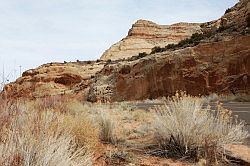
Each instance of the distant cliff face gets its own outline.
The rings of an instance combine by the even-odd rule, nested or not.
[[[182,90],[192,95],[207,95],[214,92],[217,93],[232,93],[229,91],[242,92],[249,92],[250,88],[250,36],[237,36],[220,41],[212,42],[200,44],[194,47],[188,47],[183,49],[172,51],[168,51],[150,55],[140,59],[128,62],[122,61],[116,64],[106,65],[103,70],[99,73],[95,82],[91,86],[90,92],[88,96],[90,101],[114,101],[150,99],[156,98],[160,96],[173,96],[177,90]]]
[[[215,92],[215,93],[250,92],[250,28],[247,24],[247,18],[250,17],[250,0],[242,0],[217,20],[201,24],[180,23],[168,26],[158,25],[150,21],[140,20],[135,23],[129,32],[127,37],[118,42],[105,52],[101,58],[104,61],[90,62],[58,63],[45,64],[35,69],[24,72],[23,75],[14,82],[5,86],[1,96],[8,98],[16,98],[23,97],[36,98],[53,95],[76,94],[80,95],[84,100],[94,101],[109,101],[138,100],[172,95],[178,90],[184,90],[193,95],[204,95]],[[153,47],[157,46],[164,47],[170,43],[176,43],[181,40],[189,37],[195,32],[203,33],[202,38],[194,44],[189,44],[190,40],[183,42],[188,45],[179,44],[174,48],[169,49],[143,57],[129,58],[143,52],[149,53]],[[112,61],[105,61],[108,59],[112,59]]]
[[[150,21],[142,20],[138,20],[132,27],[128,32],[128,36],[123,39],[117,43],[113,45],[107,50],[103,54],[101,57],[102,60],[107,60],[109,59],[114,60],[132,57],[132,56],[136,56],[140,53],[147,52],[145,53],[150,53],[152,48],[156,46],[164,47],[169,44],[176,43],[191,36],[192,34],[197,32],[201,32],[200,24],[194,23],[179,23],[171,25],[159,25]]]
[[[156,34],[155,24],[151,22],[139,21],[139,25],[135,24],[129,32],[129,36],[117,43],[104,53],[103,58],[109,54],[108,59],[119,59],[119,57],[126,57],[127,52],[129,57],[139,52],[132,52],[134,45],[126,41],[140,40],[145,43],[153,40],[162,47],[166,46],[169,41],[180,40],[196,32],[201,32],[205,34],[210,34],[196,46],[183,47],[179,47],[175,50],[169,50],[146,56],[135,60],[121,61],[114,64],[106,65],[102,71],[98,75],[97,79],[91,86],[88,97],[90,101],[96,101],[98,100],[107,101],[138,100],[150,98],[156,98],[160,96],[169,96],[174,95],[177,90],[183,90],[193,95],[207,95],[214,92],[217,93],[246,92],[250,92],[250,29],[247,25],[247,17],[250,17],[250,0],[242,0],[226,12],[220,19],[199,25],[195,24],[177,24],[170,26],[163,26]],[[183,29],[185,35],[176,37],[177,29]],[[145,50],[135,49],[141,52],[146,52]],[[129,47],[133,47],[130,49],[125,49]],[[179,25],[179,28],[174,27]],[[168,30],[163,28],[168,27]],[[152,50],[148,49],[149,53]],[[161,41],[163,45],[160,45]]]

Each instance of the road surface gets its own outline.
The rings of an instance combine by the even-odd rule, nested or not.
[[[239,119],[240,119],[244,120],[247,124],[247,127],[250,133],[250,102],[225,102],[221,104],[223,105],[222,106],[227,109],[231,110],[233,113],[233,115],[238,115]],[[132,103],[128,105],[131,105],[133,107],[141,109],[149,110],[147,109],[152,108],[158,105],[163,105],[163,103],[146,103],[140,102],[142,103]],[[216,109],[216,104],[217,103],[214,102],[210,103],[211,109]]]
[[[238,118],[243,120],[246,122],[246,126],[250,134],[250,102],[225,102],[221,104],[223,107],[232,111],[233,115],[238,115]],[[156,106],[163,105],[163,103],[146,103],[142,102],[140,103],[134,103],[128,104],[131,106],[138,109],[142,109],[147,110]],[[210,103],[211,109],[216,109],[216,103],[214,102],[215,103]],[[250,146],[250,137],[246,140],[245,144],[249,146]]]

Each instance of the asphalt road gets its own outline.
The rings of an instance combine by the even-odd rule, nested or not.
[[[222,106],[227,109],[231,110],[233,113],[233,115],[238,115],[239,119],[240,119],[244,120],[247,124],[247,127],[250,133],[250,102],[225,102],[221,104],[223,105]],[[131,106],[133,106],[137,108],[142,109],[148,110],[150,108],[154,107],[158,105],[163,105],[163,103],[137,103],[135,104],[131,104]],[[211,109],[216,109],[216,104],[217,103],[214,102],[210,103]]]
[[[223,107],[232,111],[233,115],[238,115],[238,118],[244,120],[246,122],[246,126],[249,132],[250,132],[250,102],[226,102],[222,103],[222,105]],[[163,103],[145,103],[141,102],[143,103],[130,104],[131,106],[136,108],[141,109],[147,110],[156,106],[163,105]],[[216,109],[216,103],[210,103],[211,109]],[[249,137],[244,144],[250,146],[250,137]],[[206,107],[205,105],[204,107]]]
[[[245,121],[246,121],[247,124],[250,125],[250,102],[231,102],[227,103],[223,103],[223,107],[232,111],[234,115],[238,115],[239,117],[239,119],[241,119]],[[214,108],[215,107],[215,103],[213,103],[210,105]]]

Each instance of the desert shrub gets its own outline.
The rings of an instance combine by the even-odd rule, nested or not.
[[[103,142],[108,143],[110,143],[115,144],[117,139],[116,140],[115,131],[115,124],[110,114],[106,112],[102,111],[100,113],[99,123],[100,127],[100,138]]]
[[[245,127],[243,122],[233,118],[230,111],[223,109],[219,104],[218,111],[211,110],[209,107],[203,108],[204,101],[202,98],[194,97],[182,93],[180,96],[178,94],[170,100],[168,100],[165,106],[161,106],[155,109],[156,113],[154,126],[155,130],[155,138],[154,136],[155,148],[150,152],[157,155],[180,158],[185,157],[195,159],[202,157],[207,157],[212,160],[216,158],[217,154],[222,152],[225,145],[228,144],[242,143],[243,140],[249,136],[249,134]]]
[[[132,114],[133,120],[136,121],[144,121],[147,117],[148,119],[149,114],[148,116],[148,113],[147,113],[143,110],[144,111],[140,110],[136,110],[132,112],[128,112],[131,114]]]
[[[83,147],[88,149],[94,152],[96,144],[99,142],[99,132],[98,127],[93,125],[90,118],[87,115],[87,111],[83,104],[78,101],[78,100],[71,98],[67,96],[58,96],[56,97],[51,97],[38,100],[36,102],[34,105],[37,111],[38,110],[48,110],[48,111],[60,113],[61,114],[59,114],[62,120],[62,127],[74,137],[76,145],[81,148]]]
[[[225,14],[229,13],[233,10],[230,8],[229,8],[225,11]]]
[[[193,42],[199,41],[203,39],[204,39],[204,35],[199,33],[194,33],[193,35],[192,33],[191,40]]]
[[[139,53],[138,56],[138,58],[142,58],[148,55],[147,54],[146,52],[142,52],[144,53]]]
[[[187,39],[183,39],[185,40],[181,40],[177,45],[178,47],[182,47],[188,44],[189,44],[189,40]]]
[[[174,49],[182,47],[186,47],[192,45],[192,46],[194,45],[198,45],[202,39],[203,40],[205,38],[209,37],[213,34],[209,33],[203,33],[205,34],[199,33],[193,33],[191,37],[180,41],[178,44],[169,44],[163,48],[162,48],[158,46],[157,46],[153,48],[152,49],[150,54],[154,54],[159,52],[163,52],[170,49]]]
[[[81,148],[86,148],[90,150],[91,151],[95,151],[95,148],[99,141],[99,131],[98,127],[93,124],[90,119],[87,118],[86,114],[79,114],[74,116],[70,115],[67,115],[63,116],[63,122],[62,126],[74,136],[75,138],[76,145]]]
[[[247,32],[243,31],[239,33],[242,35],[246,35],[246,33]]]
[[[172,49],[176,48],[177,45],[175,44],[169,44],[164,48],[167,49]]]
[[[191,35],[191,37],[180,41],[178,44],[179,47],[188,46],[186,45],[192,44],[196,45],[200,43],[200,40],[204,39],[205,36],[203,34],[195,33]]]
[[[225,31],[226,29],[226,27],[222,26],[221,26],[217,29],[217,33],[218,31],[219,33]]]
[[[153,47],[151,51],[151,54],[155,54],[156,53],[165,51],[165,49],[158,46],[154,47]]]
[[[250,14],[249,14],[246,19],[247,25],[247,27],[250,27]]]
[[[35,112],[26,108],[25,105],[19,105],[13,106],[16,110],[9,114],[7,112],[9,121],[1,125],[1,129],[0,156],[0,165],[11,166],[57,166],[55,165],[66,166],[91,165],[91,155],[86,149],[82,148],[78,148],[75,142],[75,138],[68,132],[64,130],[61,126],[61,119],[58,113],[49,112],[43,111]],[[2,114],[4,110],[0,110]]]
[[[92,64],[92,61],[86,61],[86,64]]]

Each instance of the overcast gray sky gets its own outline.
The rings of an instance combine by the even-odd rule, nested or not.
[[[216,19],[223,15],[226,9],[233,6],[239,0],[0,0],[0,83],[2,74],[5,68],[5,75],[9,80],[13,80],[15,76],[19,76],[19,66],[22,66],[22,71],[33,68],[45,63],[60,61],[91,60],[99,58],[103,52],[113,44],[126,36],[129,29],[134,22],[139,19],[145,19],[153,21],[159,24],[170,24],[178,22],[204,22]]]

